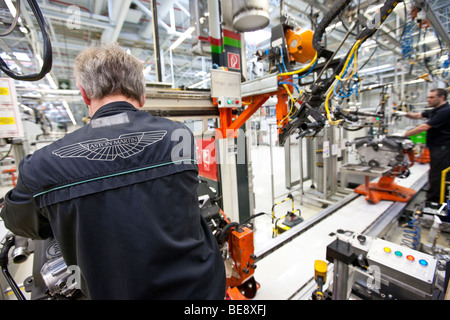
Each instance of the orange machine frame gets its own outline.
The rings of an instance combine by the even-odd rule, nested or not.
[[[283,86],[279,86],[278,89],[271,92],[244,98],[242,104],[248,107],[238,116],[233,115],[233,108],[219,108],[220,128],[216,128],[216,138],[236,138],[238,135],[238,129],[266,102],[271,96],[276,95],[278,99],[276,106],[276,112],[278,128],[278,133],[280,133],[280,128],[286,124],[289,120],[288,116],[290,112],[287,102],[289,98],[289,92],[293,92],[293,86],[285,83]],[[313,46],[312,40],[314,32],[308,29],[297,28],[296,30],[287,28],[284,34],[288,50],[289,60],[292,62],[306,63],[308,60],[312,60],[317,53]],[[292,81],[291,75],[283,75],[278,78],[279,81]],[[216,101],[212,102],[217,105]]]
[[[227,295],[227,299],[232,300],[247,300],[253,298],[247,296],[241,291],[247,282],[250,283],[252,278],[254,277],[254,271],[256,267],[254,249],[254,235],[252,230],[243,226],[233,227],[229,230],[229,232],[227,240],[230,251],[229,253],[231,258],[234,262],[232,276],[226,278]],[[226,222],[229,223],[231,222],[221,209],[220,212]],[[259,289],[259,285],[254,281],[256,283],[255,292]]]
[[[395,177],[406,170],[407,168],[403,166],[398,166],[392,170],[391,174],[382,177],[376,182],[370,183],[370,176],[365,176],[365,183],[354,189],[354,192],[361,194],[366,195],[366,201],[373,204],[377,203],[381,200],[404,202],[408,201],[416,194],[415,190],[406,187],[400,186],[394,182]],[[414,165],[414,154],[412,150],[406,152],[410,160],[410,166]]]
[[[244,98],[242,102],[248,107],[239,115],[233,115],[233,108],[219,108],[220,127],[216,129],[216,138],[237,138],[239,132],[238,129],[262,106],[271,96],[276,95],[278,99],[276,107],[277,124],[286,124],[288,120],[288,108],[287,103],[289,96],[285,88],[280,88],[276,91],[252,96]],[[292,90],[292,86],[288,85],[289,90]],[[289,79],[291,77],[284,77]],[[244,101],[249,99],[251,101]]]
[[[381,200],[386,200],[404,202],[410,201],[411,197],[415,195],[416,191],[412,189],[400,186],[394,182],[395,177],[388,175],[380,178],[378,182],[370,183],[370,177],[368,176],[365,177],[365,183],[361,185],[354,189],[355,192],[361,194],[366,195],[366,200],[370,203],[376,204]]]

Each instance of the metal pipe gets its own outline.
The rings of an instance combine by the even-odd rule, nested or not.
[[[130,7],[131,1],[132,0],[124,0],[126,1],[121,1],[121,5],[119,14],[116,22],[116,26],[115,27],[112,35],[111,42],[115,42],[118,38],[121,31]]]
[[[209,24],[210,36],[215,39],[220,39],[222,38],[220,25],[221,25],[220,16],[220,5],[218,0],[207,0],[209,15]]]
[[[431,6],[427,0],[415,0],[417,6],[418,6],[423,9],[426,13],[426,17],[434,28],[436,32],[446,45],[448,50],[449,47],[450,49],[450,38],[439,19],[436,15],[434,11]]]
[[[272,141],[272,124],[269,124],[269,133],[270,159],[270,163],[271,181],[271,195],[272,201],[271,200],[272,205],[275,201],[274,190],[274,181],[273,164],[273,160]]]
[[[152,0],[151,3],[152,20],[153,30],[153,37],[155,61],[156,73],[157,78],[157,82],[161,82],[162,80],[161,66],[160,51],[159,37],[158,22],[157,6],[157,2],[156,0]]]
[[[105,0],[98,0],[95,2],[94,13],[97,15],[101,15],[101,10],[103,9],[104,1]]]
[[[220,4],[219,0],[209,0],[207,1],[209,16],[209,36],[214,40],[219,40],[222,46],[222,26]],[[213,54],[213,64],[218,64],[219,67],[226,66],[226,61],[224,61],[223,54],[219,54],[216,60]]]
[[[347,264],[337,260],[335,260],[334,264],[333,287],[333,295],[332,293],[333,300],[347,300],[348,281],[348,277],[349,267]]]
[[[300,193],[300,204],[303,204],[303,195],[304,191],[303,184],[304,183],[303,178],[303,138],[301,138],[298,140],[299,146],[299,175]]]

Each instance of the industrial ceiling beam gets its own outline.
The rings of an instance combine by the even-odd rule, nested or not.
[[[450,39],[449,35],[445,29],[431,6],[427,0],[415,0],[416,5],[420,8],[424,10],[426,13],[426,17],[434,28],[439,37],[442,39],[448,49],[450,49]]]
[[[111,22],[115,24],[113,29],[109,28],[104,30],[102,36],[102,40],[101,38],[102,43],[115,42],[119,37],[120,32],[121,32],[127,15],[131,4],[131,0],[116,0],[112,1],[108,1],[108,9],[111,16]]]

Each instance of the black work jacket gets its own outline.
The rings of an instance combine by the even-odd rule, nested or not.
[[[433,147],[450,146],[450,106],[448,102],[438,108],[435,108],[422,112],[422,116],[428,119],[427,124],[431,126],[431,127],[427,132],[426,142],[428,147]]]
[[[26,157],[20,162],[17,186],[5,195],[5,205],[1,213],[5,226],[15,234],[36,239],[45,239],[52,236],[57,240],[67,265],[79,266],[83,282],[82,290],[89,299],[223,299],[225,295],[225,277],[224,264],[216,241],[200,214],[197,194],[198,170],[192,133],[181,123],[153,116],[137,109],[127,102],[113,102],[102,107],[95,113],[90,123]]]

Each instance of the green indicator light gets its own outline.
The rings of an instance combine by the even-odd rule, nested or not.
[[[231,98],[230,100],[229,98],[227,101],[228,104],[231,104],[232,102]]]
[[[396,256],[401,257],[402,256],[402,252],[398,251],[396,251],[395,254]]]

